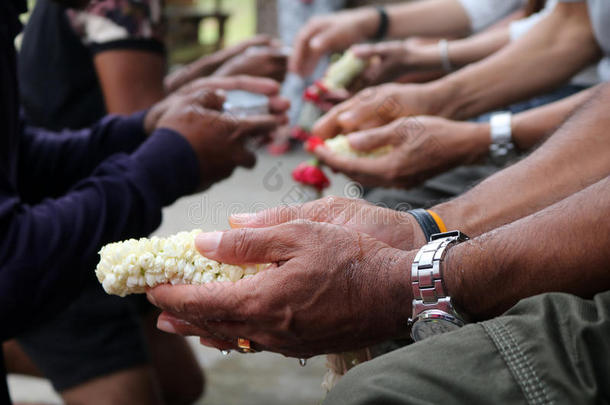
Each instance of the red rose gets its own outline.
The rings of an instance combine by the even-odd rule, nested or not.
[[[311,135],[308,131],[301,127],[297,126],[296,126],[292,128],[291,133],[291,137],[300,141],[304,142],[308,140]]]
[[[324,145],[324,140],[319,137],[315,136],[310,136],[305,143],[305,147],[306,151],[310,152],[314,151],[316,147]]]
[[[293,179],[301,184],[313,187],[317,190],[320,191],[330,186],[330,181],[318,165],[317,162],[302,162],[293,170],[292,175]]]

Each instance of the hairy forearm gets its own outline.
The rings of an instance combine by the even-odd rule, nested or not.
[[[469,18],[465,10],[457,0],[428,0],[388,6],[387,10],[390,21],[388,36],[395,38],[405,38],[411,36],[462,36],[470,33],[470,23]]]
[[[594,90],[588,101],[539,148],[523,160],[495,174],[462,196],[434,207],[446,223],[448,228],[461,229],[472,236],[480,234],[530,214],[550,205],[600,180],[610,173],[610,135],[607,130],[610,125],[610,117],[607,113],[607,106],[610,101],[610,85],[603,85]]]
[[[457,72],[428,85],[433,102],[432,112],[445,117],[462,119],[473,116],[540,93],[551,89],[561,84],[599,57],[599,48],[594,37],[584,3],[570,4],[559,4],[553,12],[542,20],[524,37],[508,45],[501,50],[480,62],[472,64]]]
[[[445,262],[445,278],[447,288],[456,304],[475,319],[486,319],[501,314],[523,298],[547,292],[564,292],[588,298],[599,292],[610,289],[610,219],[610,176],[595,184],[539,212],[450,249]]]

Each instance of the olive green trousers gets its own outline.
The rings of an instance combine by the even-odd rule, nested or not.
[[[436,336],[389,353],[356,367],[346,374],[326,398],[323,405],[482,404],[610,404],[610,290],[587,300],[566,294],[545,294],[522,300],[502,316],[480,323],[468,325],[454,332]]]

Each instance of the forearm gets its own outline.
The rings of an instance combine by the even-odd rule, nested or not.
[[[390,21],[388,36],[395,38],[406,38],[412,36],[462,36],[470,33],[470,21],[465,10],[457,0],[428,0],[388,6],[387,10]]]
[[[478,235],[544,208],[600,180],[610,173],[610,136],[607,129],[610,125],[610,118],[607,113],[607,106],[610,101],[610,87],[606,84],[593,92],[588,102],[581,108],[539,148],[523,160],[493,175],[465,194],[455,199],[434,207],[449,228],[462,230],[472,236]]]
[[[19,161],[23,167],[18,171],[20,175],[19,182],[21,198],[29,202],[36,202],[41,198],[61,195],[81,179],[89,175],[97,165],[109,156],[118,153],[131,153],[147,138],[143,126],[144,112],[127,117],[107,116],[90,129],[75,131],[63,131],[58,133],[27,127],[20,138]]]
[[[583,91],[561,100],[544,106],[528,110],[513,116],[512,121],[512,135],[515,145],[521,150],[527,150],[538,144],[554,130],[560,126],[572,112],[587,101],[596,90],[596,87]]]
[[[453,40],[448,42],[448,57],[453,67],[460,67],[481,60],[497,51],[509,43],[509,33],[507,28],[499,28],[480,33],[464,39]],[[428,44],[414,44],[407,56],[409,65],[418,68],[423,68],[427,69],[436,68],[442,68],[442,60],[439,48],[438,43]]]
[[[94,267],[96,253],[103,244],[121,239],[144,236],[159,225],[161,217],[161,208],[183,195],[193,191],[198,181],[198,163],[192,149],[183,137],[168,130],[158,130],[132,155],[118,154],[100,164],[92,175],[78,183],[67,193],[55,199],[47,198],[37,204],[25,204],[17,193],[1,195],[3,206],[10,208],[0,212],[0,270],[0,307],[5,326],[0,334],[2,340],[22,332],[23,328],[56,312],[61,304],[79,291],[81,282]],[[27,291],[28,299],[17,296]]]
[[[593,35],[585,3],[569,4],[559,4],[552,13],[546,17],[531,30],[526,37],[513,42],[483,61],[470,65],[461,70],[427,86],[433,100],[432,112],[445,117],[461,119],[471,117],[551,89],[563,83],[584,67],[598,58],[600,50]]]
[[[610,289],[610,273],[608,269],[610,252],[610,176],[595,184],[539,212],[450,249],[445,262],[445,281],[452,298],[460,308],[477,319],[485,319],[499,315],[517,303],[520,299],[547,292],[564,292],[588,298],[599,292]]]

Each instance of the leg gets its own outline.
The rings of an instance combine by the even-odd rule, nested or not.
[[[190,346],[184,337],[165,333],[156,328],[156,320],[160,311],[152,311],[143,318],[145,332],[148,343],[152,366],[159,382],[162,395],[166,403],[172,405],[191,404],[203,395],[205,384],[205,376]]]
[[[20,346],[17,341],[13,340],[3,343],[3,351],[6,369],[7,373],[22,374],[37,377],[44,377],[42,373]]]
[[[610,291],[596,296],[594,300],[585,300],[564,294],[546,294],[523,300],[503,316],[483,323],[469,325],[455,332],[428,339],[390,353],[359,366],[350,371],[329,394],[324,404],[329,405],[349,404],[354,405],[374,404],[393,405],[446,403],[481,403],[582,404],[606,402],[610,399],[610,365],[607,361],[610,355]]]
[[[150,366],[140,366],[114,372],[105,376],[98,377],[80,384],[74,387],[61,391],[61,395],[67,405],[159,405],[163,404],[153,371]]]

